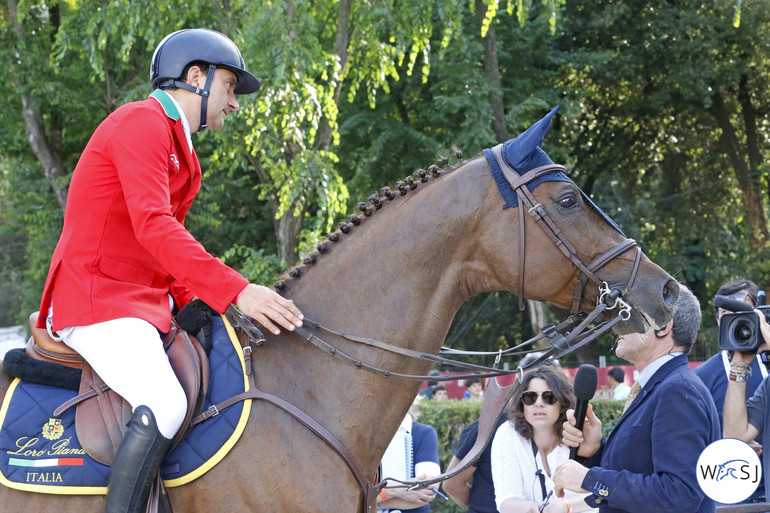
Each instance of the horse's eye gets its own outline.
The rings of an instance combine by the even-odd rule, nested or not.
[[[576,205],[576,200],[574,196],[570,195],[560,199],[558,202],[558,205],[563,208],[568,208],[572,207]]]

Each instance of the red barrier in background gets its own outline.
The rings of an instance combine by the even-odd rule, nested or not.
[[[453,399],[463,399],[465,391],[465,380],[441,382],[447,388],[449,397]],[[597,391],[609,388],[607,377],[607,372],[614,366],[598,367],[598,382]],[[634,365],[616,365],[624,370],[625,374],[625,381],[630,387],[635,383],[636,371]],[[506,386],[512,384],[515,380],[514,375],[501,376],[496,378],[501,386]],[[564,368],[564,373],[573,381],[579,367],[573,368]],[[443,376],[461,375],[466,373],[456,372],[442,372]],[[698,361],[696,362],[689,362],[689,366],[694,369],[704,362]],[[427,382],[423,382],[421,389],[427,388]],[[486,379],[485,384],[484,388],[486,388]]]

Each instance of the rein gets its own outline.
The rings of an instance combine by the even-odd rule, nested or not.
[[[518,370],[504,370],[497,367],[498,360],[493,367],[472,364],[406,348],[374,339],[353,336],[327,327],[306,317],[305,326],[294,329],[296,333],[319,349],[347,364],[383,377],[419,381],[449,381],[473,378],[486,378],[514,374]],[[581,314],[572,315],[557,326],[550,325],[545,327],[540,334],[506,351],[506,356],[519,356],[523,352],[510,352],[514,349],[533,344],[539,340],[547,338],[551,346],[542,356],[521,370],[525,370],[542,363],[548,363],[565,355],[583,346],[599,337],[619,322],[629,320],[631,307],[618,297],[614,297],[607,284],[603,282],[597,305],[589,315]],[[472,374],[449,376],[436,376],[404,374],[374,366],[351,356],[325,340],[306,327],[309,324],[316,332],[322,331],[355,343],[383,350],[411,358],[462,369],[477,371]],[[585,329],[599,316],[618,307],[618,313],[612,320],[603,322],[584,333]],[[494,354],[502,356],[503,352],[489,353],[442,350],[445,354],[465,355]],[[571,328],[579,321],[583,321],[565,335],[560,333]]]
[[[522,374],[524,370],[553,361],[585,345],[605,333],[616,324],[629,319],[631,307],[603,282],[596,306],[590,314],[573,315],[557,326],[552,325],[543,329],[541,334],[517,346],[531,344],[542,338],[548,338],[552,347],[535,361],[511,371],[498,369],[500,351],[494,367],[487,367],[465,363],[371,339],[352,336],[327,328],[306,318],[305,321],[313,325],[316,330],[322,330],[347,340],[408,357],[468,369],[482,370],[486,372],[457,376],[429,376],[404,374],[379,368],[365,363],[350,356],[324,340],[305,327],[296,328],[295,332],[316,347],[346,363],[380,376],[423,381],[428,378],[439,382],[474,377],[493,377],[517,373]],[[459,464],[450,471],[430,479],[405,481],[387,477],[375,484],[366,476],[356,458],[336,436],[313,418],[292,404],[277,396],[264,392],[257,388],[254,377],[251,345],[262,345],[265,339],[257,326],[247,317],[234,308],[228,308],[227,319],[246,335],[242,346],[249,384],[248,390],[211,407],[192,421],[193,426],[218,414],[221,410],[246,399],[265,400],[286,412],[324,441],[341,458],[355,478],[362,492],[363,512],[373,511],[378,493],[391,481],[411,490],[424,488],[453,477],[472,465],[487,445],[493,435],[495,420],[499,417],[514,393],[516,384],[501,389],[494,379],[495,400],[485,400],[480,417],[479,434],[473,448]],[[584,332],[585,328],[604,312],[618,308],[618,313],[614,318]],[[559,332],[575,325],[579,320],[578,325],[564,336]],[[469,352],[455,352],[455,354],[478,354]],[[488,394],[494,388],[488,387]]]

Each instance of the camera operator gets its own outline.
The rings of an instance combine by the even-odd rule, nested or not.
[[[765,341],[770,340],[770,328],[763,311],[753,310],[758,320],[760,341],[758,347],[751,351],[735,351],[731,360],[726,393],[724,401],[723,422],[724,438],[737,438],[749,443],[761,436],[762,445],[766,446],[770,441],[770,380],[765,378],[747,402],[747,383],[753,373],[753,362],[759,359],[756,355],[770,350],[770,345]],[[768,496],[768,477],[767,473],[770,468],[770,452],[765,452],[760,449],[762,458],[762,466],[764,470],[765,495]]]
[[[709,390],[713,398],[721,421],[723,416],[723,409],[729,378],[731,362],[735,351],[723,349],[695,369],[695,373],[704,383]],[[758,287],[753,281],[745,279],[737,279],[723,283],[718,290],[716,296],[744,302],[752,308],[757,306]],[[750,365],[750,372],[745,389],[745,396],[751,397],[768,374],[767,368],[762,363],[759,358],[752,358]],[[745,500],[744,503],[765,502],[765,489],[761,481],[753,495]],[[731,311],[715,306],[715,317],[718,328],[723,316]],[[762,447],[758,440],[751,440],[750,445],[761,455]]]
[[[695,369],[695,373],[704,383],[711,393],[718,411],[721,420],[723,411],[723,407],[730,369],[730,364],[734,351],[723,349]],[[726,282],[718,289],[716,297],[722,297],[743,302],[753,308],[757,306],[758,287],[753,281],[742,279],[737,279]],[[746,395],[750,397],[768,374],[767,369],[757,357],[751,361],[751,371],[747,384]],[[714,310],[717,327],[720,327],[720,321],[724,315],[731,312],[715,305]]]

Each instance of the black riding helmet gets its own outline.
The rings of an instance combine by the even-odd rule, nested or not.
[[[206,111],[211,82],[216,68],[223,68],[231,71],[237,76],[236,94],[248,94],[257,91],[260,86],[259,80],[245,69],[244,61],[238,48],[228,37],[216,31],[208,29],[183,29],[166,36],[158,45],[153,55],[151,67],[151,83],[154,88],[184,88],[202,96],[201,105],[201,130],[206,129]],[[206,83],[203,89],[196,88],[182,81],[184,69],[192,62],[204,62],[209,65]]]

